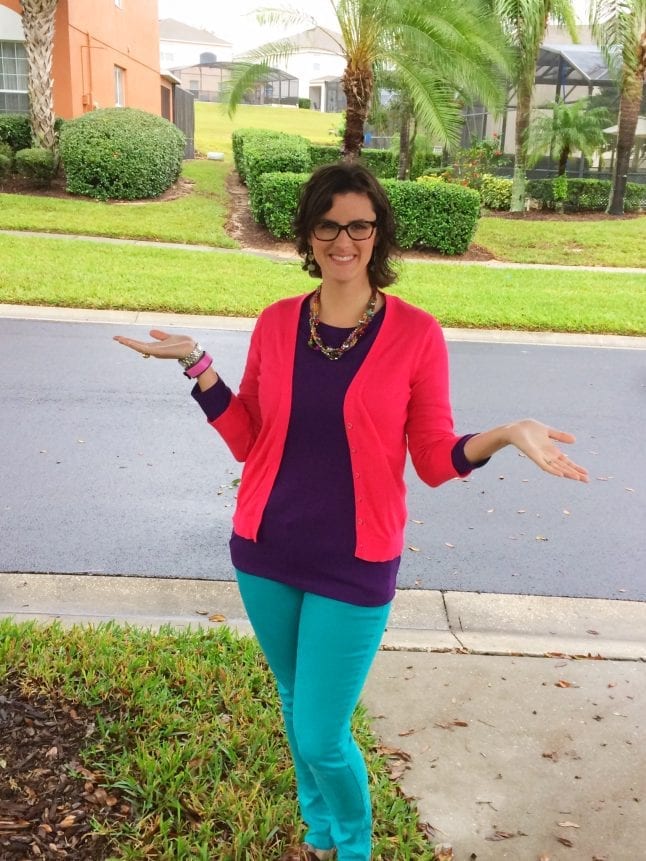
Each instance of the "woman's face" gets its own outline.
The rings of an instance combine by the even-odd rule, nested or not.
[[[376,221],[376,214],[372,203],[367,195],[354,192],[334,195],[331,208],[319,219],[309,238],[314,257],[320,267],[324,284],[356,284],[363,287],[368,281],[368,265],[371,259],[376,237],[376,227],[369,238],[362,239],[352,238],[346,230],[341,230],[336,238],[331,240],[319,239],[316,234],[323,235],[327,232],[333,235],[334,230],[333,225],[352,225],[356,236],[370,233],[370,226],[365,223]]]

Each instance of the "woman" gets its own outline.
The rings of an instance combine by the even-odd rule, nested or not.
[[[188,377],[197,380],[193,395],[238,460],[245,461],[234,518],[231,553],[246,611],[278,684],[290,747],[294,760],[301,813],[307,828],[303,844],[287,851],[280,861],[313,861],[335,857],[340,861],[370,861],[372,822],[366,767],[350,730],[351,717],[383,633],[394,594],[406,516],[403,474],[407,450],[421,479],[432,487],[468,473],[506,445],[513,445],[551,475],[585,481],[588,475],[555,446],[575,439],[529,418],[465,437],[454,434],[448,390],[447,352],[441,329],[432,316],[381,291],[396,279],[390,261],[395,248],[395,227],[389,201],[376,179],[361,165],[340,163],[318,169],[303,190],[294,226],[305,269],[321,282],[313,293],[276,302],[261,314],[254,330],[239,393],[234,396],[213,368],[210,356],[190,338],[153,330],[150,344],[118,336],[114,339],[146,356],[178,359]]]

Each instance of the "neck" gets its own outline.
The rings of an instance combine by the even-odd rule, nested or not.
[[[321,284],[319,318],[324,324],[345,328],[354,327],[365,311],[372,294],[372,289],[368,281],[360,287],[347,285],[337,285]]]

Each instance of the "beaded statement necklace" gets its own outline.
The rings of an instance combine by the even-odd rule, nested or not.
[[[316,351],[320,352],[330,360],[337,360],[355,345],[366,329],[374,316],[378,293],[376,288],[372,288],[371,296],[366,308],[357,325],[338,348],[330,347],[324,344],[318,331],[320,320],[320,302],[321,286],[319,286],[312,299],[309,317],[310,335],[308,346]]]

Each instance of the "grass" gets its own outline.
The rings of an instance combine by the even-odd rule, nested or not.
[[[635,218],[582,221],[564,219],[552,221],[510,219],[487,216],[480,219],[474,241],[488,249],[497,259],[525,263],[546,263],[551,264],[636,267],[646,268],[646,214]]]
[[[302,135],[314,143],[332,144],[338,141],[338,137],[332,133],[340,126],[341,114],[287,108],[240,105],[233,118],[229,117],[225,107],[219,104],[195,102],[196,128],[195,144],[198,151],[204,154],[210,151],[222,152],[229,157],[231,153],[231,134],[235,129],[253,127]]]
[[[161,629],[158,633],[111,623],[94,627],[63,628],[2,620],[0,624],[0,677],[7,682],[19,680],[23,695],[38,694],[66,703],[97,709],[96,728],[82,756],[86,768],[103,773],[105,787],[124,794],[134,811],[133,821],[101,825],[101,831],[113,842],[114,857],[134,861],[152,858],[233,861],[259,861],[279,855],[300,834],[291,763],[286,746],[275,688],[255,641],[235,634],[225,627],[206,631]],[[357,737],[367,754],[375,814],[374,858],[385,861],[409,858],[430,861],[434,854],[419,830],[416,816],[391,782],[385,760],[379,756],[363,708],[354,718]]]
[[[271,301],[308,291],[314,284],[296,264],[225,252],[207,252],[131,246],[108,246],[90,241],[55,240],[30,237],[0,236],[0,258],[4,261],[0,275],[0,302],[21,304],[164,311],[235,316],[255,316]],[[434,314],[444,326],[454,326],[610,333],[632,335],[646,335],[646,275],[557,271],[496,270],[482,266],[458,267],[452,264],[403,263],[400,282],[393,292]]]
[[[86,199],[60,198],[41,196],[0,194],[0,228],[6,229],[68,233],[208,245],[232,248],[238,244],[226,235],[224,228],[227,211],[227,195],[225,187],[227,168],[223,163],[203,160],[184,162],[183,177],[193,183],[192,193],[172,200],[129,203],[108,203]]]

